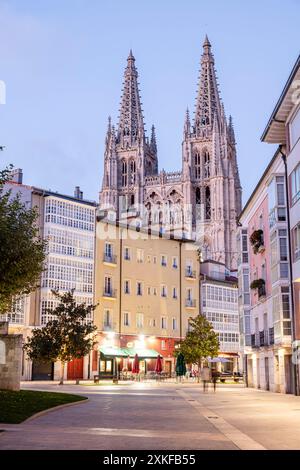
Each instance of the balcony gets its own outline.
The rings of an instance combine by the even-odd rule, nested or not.
[[[105,254],[104,252],[103,258],[103,262],[106,264],[112,265],[116,265],[117,263],[117,259],[116,255],[110,254]]]
[[[103,289],[103,295],[101,295],[105,298],[110,299],[116,299],[117,294],[117,290],[116,289],[112,289],[108,290],[107,289]]]
[[[185,306],[188,308],[196,308],[196,300],[192,299],[186,299],[185,302]]]
[[[264,279],[256,279],[252,281],[250,285],[250,289],[255,290],[257,290],[258,298],[261,298],[266,296],[265,281]]]
[[[191,270],[193,269],[187,268],[186,267],[185,273],[185,277],[188,279],[196,279],[196,271]]]
[[[269,344],[272,345],[274,344],[274,327],[270,328],[269,329]]]

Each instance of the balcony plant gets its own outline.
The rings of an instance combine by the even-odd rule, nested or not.
[[[250,289],[257,289],[259,297],[263,296],[266,294],[265,287],[265,280],[260,278],[261,279],[256,279],[252,281],[250,285]]]
[[[264,250],[264,243],[263,234],[263,230],[259,229],[253,232],[250,237],[250,242],[252,246],[253,250],[254,253],[256,254]]]

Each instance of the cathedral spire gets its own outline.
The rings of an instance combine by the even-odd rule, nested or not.
[[[150,148],[150,149],[154,152],[152,153],[157,154],[157,145],[156,138],[155,127],[156,126],[152,125],[151,130]]]
[[[123,92],[121,100],[121,104],[118,128],[118,142],[124,147],[130,146],[128,147],[136,146],[139,136],[144,140],[144,126],[138,84],[138,73],[135,64],[135,59],[132,53],[132,50],[130,50],[124,75]]]
[[[203,45],[203,52],[201,60],[201,65],[199,85],[196,106],[194,126],[195,134],[199,136],[203,130],[208,129],[212,130],[213,120],[215,113],[220,117],[221,110],[221,106],[216,75],[214,64],[214,58],[211,49],[211,45],[206,35]]]
[[[228,135],[230,143],[234,145],[236,144],[235,138],[235,134],[233,124],[232,116],[230,114],[229,118],[228,129]]]
[[[184,138],[188,138],[190,135],[190,119],[189,110],[187,107],[186,111],[184,127]]]

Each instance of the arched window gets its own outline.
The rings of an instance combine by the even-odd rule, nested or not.
[[[200,179],[201,175],[201,162],[200,155],[197,150],[194,156],[194,160],[195,176],[196,179]]]
[[[134,194],[131,194],[130,197],[130,206],[133,207],[135,203],[135,198]]]
[[[133,160],[131,160],[130,163],[130,182],[133,186],[136,182],[136,162]]]
[[[122,187],[127,186],[127,163],[124,159],[122,162]]]
[[[206,220],[210,220],[211,218],[211,197],[210,188],[207,186],[205,189],[205,218]]]
[[[209,178],[210,176],[210,156],[208,151],[206,150],[205,149],[204,156],[204,178]]]

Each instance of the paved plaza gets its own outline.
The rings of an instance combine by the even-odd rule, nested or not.
[[[0,425],[0,429],[6,430],[0,434],[0,449],[103,449],[107,450],[152,449],[283,449],[300,449],[300,397],[277,394],[251,389],[247,389],[240,385],[220,385],[215,395],[212,390],[204,394],[200,385],[196,384],[155,383],[149,384],[140,383],[129,385],[107,385],[91,386],[66,384],[62,387],[47,383],[24,383],[23,388],[77,393],[87,396],[89,401],[52,411],[18,425]]]

